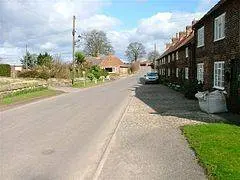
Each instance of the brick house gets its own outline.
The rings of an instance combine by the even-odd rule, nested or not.
[[[193,26],[195,33],[194,39],[196,43],[195,44],[195,53],[197,69],[197,80],[204,82],[204,90],[215,90],[213,89],[225,90],[227,93],[228,104],[231,111],[240,112],[240,0],[220,0],[208,13]]]
[[[92,57],[88,57],[86,58],[88,62],[89,62],[93,65],[97,65],[104,69],[110,73],[116,73],[118,74],[122,72],[121,70],[120,72],[121,67],[125,65],[124,64],[119,58],[113,55],[107,55],[109,56]],[[125,72],[124,69],[123,71]],[[126,67],[122,67],[124,68]]]
[[[178,84],[182,84],[183,82],[191,80],[195,78],[194,68],[193,68],[195,64],[194,63],[194,33],[192,29],[192,26],[187,26],[185,31],[177,33],[175,37],[173,37],[171,43],[167,43],[165,52],[157,59],[158,65],[158,69],[160,76],[167,78],[170,82]]]

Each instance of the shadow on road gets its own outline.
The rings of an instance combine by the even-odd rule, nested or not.
[[[185,98],[184,95],[169,88],[163,85],[158,84],[154,85],[145,85],[141,83],[141,77],[139,80],[139,85],[135,87],[135,96],[138,98],[154,110],[156,114],[159,114],[163,116],[174,116],[176,117],[190,119],[203,122],[211,122],[209,123],[220,122],[233,123],[237,124],[240,123],[240,116],[229,113],[215,114],[208,114],[201,111],[198,104],[198,100],[190,100]]]

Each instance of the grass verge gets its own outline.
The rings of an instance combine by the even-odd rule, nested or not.
[[[0,108],[1,106],[12,105],[22,103],[30,101],[37,99],[54,96],[62,93],[59,91],[53,90],[46,88],[39,88],[34,90],[30,90],[19,92],[13,93],[4,97],[0,99]]]
[[[74,83],[73,87],[76,88],[86,88],[96,86],[104,83],[106,83],[102,81],[98,81],[96,84],[94,81],[87,81],[85,85],[84,86],[84,82],[78,82]]]
[[[187,138],[191,147],[194,149],[201,164],[206,170],[208,175],[209,179],[218,179],[231,180],[240,179],[240,127],[234,125],[224,124],[209,124],[205,125],[201,125],[187,126],[183,127],[183,133]]]

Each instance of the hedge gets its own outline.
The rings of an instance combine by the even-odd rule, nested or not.
[[[11,66],[8,64],[0,64],[0,76],[10,77],[11,75]]]

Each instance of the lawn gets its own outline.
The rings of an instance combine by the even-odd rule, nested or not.
[[[54,96],[61,93],[60,91],[57,91],[45,88],[46,89],[41,89],[34,91],[18,93],[6,96],[1,99],[0,100],[0,106],[4,106],[14,104],[22,103],[27,102],[36,99],[38,99],[53,96]]]
[[[74,83],[73,87],[78,88],[86,88],[98,85],[105,83],[102,81],[97,81],[97,83],[96,83],[93,81],[86,81],[86,83],[84,87],[84,82],[82,81],[80,82],[78,82]]]
[[[194,149],[201,164],[207,171],[209,179],[219,179],[228,180],[232,179],[233,180],[240,179],[240,127],[234,125],[222,124],[206,124],[208,125],[203,125],[187,126],[183,127],[183,131],[189,142],[190,146]]]

